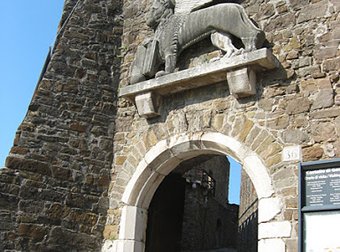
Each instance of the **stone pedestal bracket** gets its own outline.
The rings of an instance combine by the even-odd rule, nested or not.
[[[135,104],[137,108],[139,115],[144,117],[147,118],[151,118],[159,115],[158,111],[161,99],[161,98],[158,94],[151,91],[146,93],[141,94],[137,94],[135,97]]]
[[[266,47],[258,50],[246,53],[230,58],[223,58],[218,61],[170,74],[157,78],[148,80],[121,88],[119,93],[119,97],[123,97],[132,100],[136,105],[139,115],[148,118],[154,117],[159,115],[158,111],[161,97],[174,93],[199,87],[213,84],[227,80],[231,94],[238,98],[248,97],[256,94],[256,72],[274,69],[279,67],[279,62],[271,52]]]
[[[229,87],[230,93],[236,97],[237,98],[247,97],[256,94],[256,72],[250,67],[245,67],[240,69],[239,69],[228,72],[227,73],[227,80]]]

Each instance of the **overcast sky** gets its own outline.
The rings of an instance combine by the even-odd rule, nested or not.
[[[16,130],[22,121],[26,113],[46,57],[49,47],[53,45],[57,29],[61,16],[64,0],[1,0],[0,3],[0,119],[0,168],[4,165],[5,159],[8,154],[13,142]]]

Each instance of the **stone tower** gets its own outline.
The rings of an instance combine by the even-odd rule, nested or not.
[[[19,127],[4,169],[0,170],[0,250],[29,251],[144,251],[146,238],[148,211],[157,188],[185,161],[211,155],[230,156],[242,164],[248,187],[253,192],[248,199],[257,198],[258,212],[254,220],[258,231],[256,249],[260,251],[295,252],[298,246],[298,161],[322,160],[340,157],[340,83],[339,79],[340,57],[340,5],[338,0],[287,0],[237,1],[243,8],[235,7],[244,20],[250,17],[259,27],[250,29],[253,42],[265,34],[262,46],[228,58],[215,46],[221,37],[223,43],[228,43],[225,34],[217,34],[185,48],[172,66],[173,58],[167,57],[168,75],[152,78],[153,68],[135,69],[135,59],[151,50],[157,51],[158,42],[149,47],[146,39],[162,37],[146,25],[153,0],[94,0],[90,1],[66,0],[57,40],[23,122]],[[205,11],[224,1],[201,0],[191,7],[193,1],[178,0],[170,3],[171,10],[166,10],[168,15],[189,16],[191,12]],[[249,42],[236,31],[234,46],[238,49]],[[131,74],[140,69],[147,78],[131,84]],[[172,38],[177,44],[180,34],[175,25]],[[186,17],[176,20],[176,26],[185,23]],[[155,54],[144,62],[151,63],[158,58]],[[293,155],[285,155],[293,147]],[[176,46],[169,49],[181,49]]]
[[[1,180],[0,217],[1,221],[0,238],[0,250],[35,251],[99,251],[101,246],[108,207],[108,188],[110,184],[117,101],[116,95],[119,79],[120,64],[119,49],[121,45],[122,25],[122,3],[118,1],[84,1],[66,0],[59,28],[59,33],[44,74],[37,87],[25,118],[17,131],[13,146],[6,161],[6,168],[0,171]]]

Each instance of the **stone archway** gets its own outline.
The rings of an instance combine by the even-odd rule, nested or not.
[[[285,246],[282,239],[290,235],[291,231],[291,224],[287,221],[280,221],[276,218],[281,211],[283,207],[280,199],[276,197],[270,176],[266,168],[260,158],[256,153],[240,142],[231,137],[215,132],[206,132],[208,133],[186,134],[181,134],[159,142],[149,150],[139,164],[125,189],[122,199],[123,207],[120,222],[119,236],[118,240],[105,242],[103,251],[129,251],[140,252],[144,251],[145,234],[147,223],[147,210],[155,192],[160,184],[166,176],[182,162],[191,158],[204,154],[220,154],[230,156],[242,164],[243,168],[251,180],[256,190],[259,201],[258,212],[259,233],[258,237],[259,241],[259,251],[270,251],[274,246],[278,252],[285,251]]]

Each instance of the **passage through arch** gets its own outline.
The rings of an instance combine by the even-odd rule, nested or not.
[[[115,241],[113,246],[115,249],[110,251],[144,251],[145,243],[145,237],[147,225],[147,213],[152,199],[157,189],[164,179],[168,175],[180,164],[185,161],[201,155],[218,155],[231,156],[242,164],[244,170],[251,180],[255,188],[259,202],[259,238],[259,246],[265,247],[267,243],[261,236],[261,225],[267,222],[272,222],[276,215],[280,212],[282,207],[279,199],[275,197],[274,190],[271,180],[266,168],[256,153],[252,151],[246,146],[233,138],[224,135],[220,133],[208,133],[199,134],[182,134],[159,142],[149,150],[139,164],[125,189],[122,199],[123,206],[120,224],[119,239]],[[277,207],[269,211],[263,208],[269,202]]]

